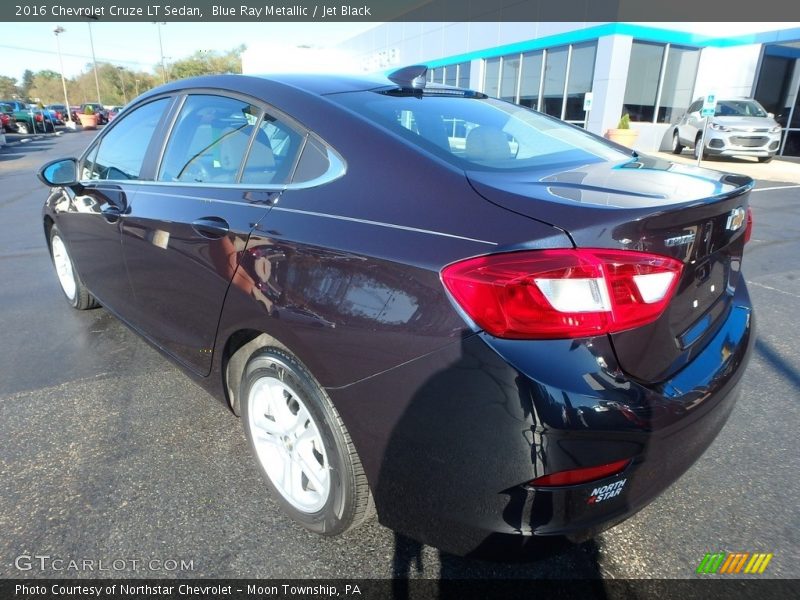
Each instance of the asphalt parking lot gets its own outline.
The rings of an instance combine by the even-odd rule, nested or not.
[[[745,380],[742,397],[726,427],[699,463],[657,500],[632,519],[590,541],[551,556],[510,563],[454,558],[396,535],[374,521],[344,536],[328,540],[311,534],[290,522],[264,492],[238,419],[103,309],[78,313],[64,302],[45,246],[40,217],[45,191],[34,171],[49,159],[79,154],[93,136],[88,132],[72,132],[59,136],[46,136],[0,149],[0,307],[0,578],[116,575],[139,576],[298,578],[313,577],[380,578],[399,576],[434,578],[690,578],[706,552],[771,552],[775,555],[763,577],[800,578],[800,483],[797,427],[800,422],[800,336],[797,332],[800,296],[800,182],[760,181],[751,198],[755,221],[754,235],[745,255],[744,271],[757,312],[759,339]],[[43,570],[36,562],[28,570],[18,557],[38,555],[69,560],[124,561],[125,568],[109,573]],[[724,170],[726,162],[716,161],[706,166]]]

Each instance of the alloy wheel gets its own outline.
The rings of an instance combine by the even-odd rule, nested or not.
[[[330,479],[328,459],[319,429],[300,395],[283,381],[271,376],[263,376],[252,383],[247,400],[249,404],[248,417],[257,456],[268,476],[278,491],[293,507],[305,513],[315,513],[324,507],[330,494]]]

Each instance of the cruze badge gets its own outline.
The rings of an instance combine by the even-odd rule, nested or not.
[[[694,241],[695,234],[693,233],[683,235],[669,238],[665,239],[665,245],[668,247],[673,247],[688,244]]]
[[[736,231],[740,229],[744,224],[746,220],[746,214],[745,210],[741,207],[737,207],[731,211],[728,217],[726,225],[726,229],[732,231]]]

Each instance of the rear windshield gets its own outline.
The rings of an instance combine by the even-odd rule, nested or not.
[[[330,95],[329,99],[339,103],[464,170],[521,170],[534,169],[555,164],[627,160],[630,155],[588,134],[581,129],[523,107],[480,95],[442,94],[419,95],[372,91]]]

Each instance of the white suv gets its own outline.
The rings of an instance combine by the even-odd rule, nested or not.
[[[749,98],[731,98],[718,100],[714,116],[708,119],[708,125],[702,150],[703,158],[710,155],[729,156],[756,156],[760,162],[769,162],[779,149],[781,137],[781,127],[774,119],[774,115],[766,111],[756,100]],[[674,128],[672,146],[673,153],[680,154],[684,147],[693,147],[695,158],[700,156],[700,140],[705,119],[700,113],[703,103],[701,98],[691,104],[684,115]]]

